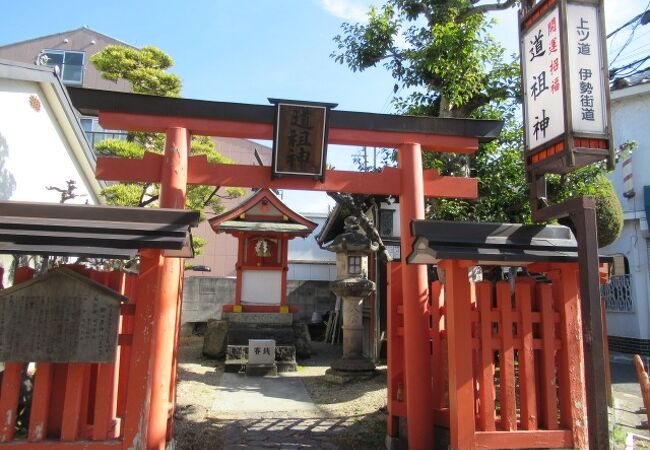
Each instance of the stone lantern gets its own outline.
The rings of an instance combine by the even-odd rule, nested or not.
[[[378,250],[378,244],[371,241],[361,230],[359,224],[359,219],[353,216],[348,216],[344,222],[345,231],[336,237],[326,249],[337,253],[337,280],[330,283],[330,289],[338,296],[342,298],[343,306],[343,353],[342,358],[333,362],[327,374],[342,381],[360,376],[366,376],[374,373],[375,367],[374,363],[363,355],[363,335],[362,308],[364,299],[371,293],[375,291],[375,283],[368,279],[368,255]]]

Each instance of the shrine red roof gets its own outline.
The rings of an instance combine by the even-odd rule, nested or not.
[[[216,233],[225,232],[238,232],[242,231],[257,232],[267,232],[288,234],[296,236],[308,236],[318,225],[286,206],[274,192],[268,189],[262,189],[245,200],[235,208],[209,220],[210,225]]]

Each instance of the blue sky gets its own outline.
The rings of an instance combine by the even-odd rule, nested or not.
[[[343,20],[362,20],[368,5],[381,1],[361,0],[195,0],[182,2],[141,0],[96,2],[74,0],[61,2],[55,8],[50,0],[9,1],[3,4],[3,25],[0,29],[0,45],[85,26],[136,46],[154,45],[169,53],[177,63],[173,69],[183,80],[183,97],[232,102],[266,104],[269,97],[339,103],[338,109],[383,113],[391,112],[390,99],[394,82],[382,67],[355,74],[329,57],[335,47],[332,38],[338,33]],[[645,10],[650,0],[606,0],[606,16],[610,31],[628,19]],[[516,10],[497,15],[499,23],[494,30],[495,35],[513,52],[517,51]],[[324,194],[305,196],[299,193],[288,193],[284,196],[291,206],[302,211],[327,211],[328,198]],[[617,62],[650,51],[650,27],[638,30],[632,42]],[[330,163],[341,169],[352,169],[349,154],[359,152],[356,148],[341,147],[330,150]],[[620,34],[609,54],[614,54],[624,43],[627,37]]]

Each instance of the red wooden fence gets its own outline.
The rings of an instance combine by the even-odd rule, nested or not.
[[[587,448],[584,381],[577,263],[558,263],[529,266],[529,270],[543,272],[547,278],[541,283],[529,277],[517,277],[513,283],[507,281],[470,283],[468,276],[469,261],[454,261],[446,260],[437,265],[443,280],[431,284],[430,322],[432,378],[433,392],[432,404],[435,425],[449,428],[450,447],[456,449],[491,448]],[[398,418],[406,416],[404,384],[403,334],[399,263],[391,263],[389,271],[389,334],[388,357],[389,435],[398,436]]]
[[[133,318],[135,311],[134,301],[137,276],[127,275],[121,272],[101,272],[87,269],[80,266],[67,267],[111,288],[130,299],[130,303],[121,305],[121,311],[116,359],[114,363],[50,363],[36,362],[30,408],[29,425],[25,435],[16,435],[16,420],[18,413],[20,386],[26,366],[22,363],[6,362],[0,393],[0,417],[5,418],[0,429],[0,446],[7,445],[17,449],[92,449],[123,448],[124,425],[126,418],[126,403],[133,337]],[[31,279],[34,270],[19,267],[16,278],[17,283]],[[129,417],[130,421],[141,420],[137,417]]]

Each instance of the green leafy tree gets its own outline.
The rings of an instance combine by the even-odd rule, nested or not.
[[[343,34],[333,38],[339,49],[332,55],[337,62],[345,63],[354,71],[361,71],[382,64],[391,72],[395,81],[394,92],[409,91],[408,95],[396,98],[397,107],[405,113],[446,117],[469,117],[477,109],[491,102],[513,98],[518,91],[519,62],[516,58],[505,59],[504,50],[488,32],[493,22],[486,19],[484,12],[491,9],[501,9],[516,5],[515,1],[476,6],[477,1],[465,0],[389,0],[380,8],[370,7],[367,24],[347,23],[342,24]]]
[[[517,118],[517,110],[513,102],[506,102],[494,107],[484,108],[484,117],[504,119],[504,128],[495,141],[480,146],[475,154],[467,157],[466,166],[470,175],[478,179],[478,198],[474,201],[451,199],[429,199],[428,218],[440,220],[458,220],[488,222],[508,222],[531,223],[529,195],[522,156],[522,133],[521,124]],[[464,169],[459,163],[459,159],[454,160],[445,154],[425,153],[423,159],[425,166],[438,168],[442,173],[449,175],[464,176]]]
[[[135,93],[161,96],[176,97],[180,95],[182,83],[178,76],[165,71],[173,66],[173,59],[160,49],[149,46],[138,49],[117,45],[109,45],[92,57],[91,61],[101,73],[103,78],[114,81],[121,79],[127,80]],[[156,133],[129,132],[126,140],[109,139],[97,143],[94,150],[100,155],[135,159],[142,158],[146,151],[162,154],[164,150],[164,135]],[[108,204],[123,206],[145,206],[154,204],[159,198],[159,185],[147,183],[119,183],[106,188],[101,192]],[[216,213],[223,211],[221,199],[239,197],[245,192],[239,188],[225,188],[202,185],[198,186],[188,186],[185,207],[199,211],[205,218],[205,207]],[[208,161],[215,163],[233,163],[218,153],[212,140],[205,136],[192,136],[190,155],[206,155]],[[195,246],[201,243],[195,239]]]
[[[530,223],[530,204],[523,160],[523,129],[520,116],[520,65],[516,55],[506,56],[504,48],[488,33],[494,22],[486,17],[486,12],[518,6],[520,1],[480,2],[476,0],[387,0],[383,7],[370,7],[367,24],[343,23],[342,34],[334,38],[338,50],[331,55],[337,62],[348,65],[353,71],[361,71],[381,65],[390,71],[394,80],[394,103],[399,113],[445,117],[497,119],[504,121],[504,130],[495,141],[484,145],[472,156],[428,152],[423,155],[424,167],[437,169],[442,175],[471,176],[478,178],[478,199],[474,201],[447,199],[431,199],[427,217],[434,219]],[[573,193],[596,195],[600,211],[607,205],[607,216],[616,218],[616,204],[604,182],[604,166],[597,165],[574,176],[555,180],[552,201],[560,202]],[[579,179],[585,189],[574,189],[573,184]],[[534,0],[525,0],[523,5],[530,7]],[[616,226],[606,234],[615,235]],[[389,152],[385,160],[395,159]]]
[[[134,93],[163,96],[176,97],[180,95],[182,83],[177,75],[164,72],[173,66],[173,59],[163,51],[153,46],[146,46],[141,49],[118,45],[110,45],[90,58],[92,62],[101,73],[103,78],[113,81],[120,79],[128,80],[131,84]]]
[[[402,113],[443,117],[469,117],[505,120],[504,132],[494,142],[481,146],[476,154],[471,156],[429,152],[423,154],[425,168],[436,168],[442,175],[475,176],[479,181],[479,198],[476,202],[447,199],[432,199],[428,217],[443,220],[530,221],[526,184],[521,156],[522,132],[518,121],[519,63],[515,55],[506,58],[505,51],[488,32],[493,23],[485,18],[484,11],[514,6],[514,2],[478,6],[470,0],[389,0],[380,8],[370,8],[367,24],[342,24],[343,34],[335,37],[338,51],[332,55],[338,62],[347,64],[352,70],[363,70],[383,64],[393,75],[396,108]]]

